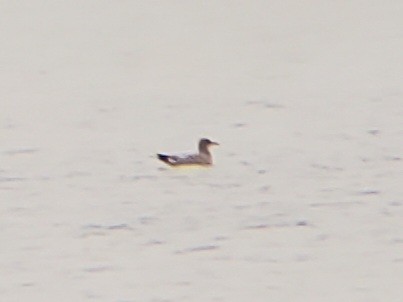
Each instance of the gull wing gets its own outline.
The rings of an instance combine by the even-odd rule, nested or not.
[[[173,155],[161,154],[157,154],[159,159],[168,164],[172,166],[185,165],[207,165],[211,164],[209,160],[203,157],[199,154],[181,154]]]

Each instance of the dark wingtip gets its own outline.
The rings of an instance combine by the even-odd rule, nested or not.
[[[158,159],[163,160],[163,159],[167,159],[168,156],[167,156],[163,154],[158,153],[157,155]]]
[[[168,156],[163,154],[157,154],[158,159],[159,159],[164,161],[168,159]]]
[[[172,166],[172,164],[169,159],[169,156],[164,154],[157,154],[158,159],[162,161],[167,164]]]

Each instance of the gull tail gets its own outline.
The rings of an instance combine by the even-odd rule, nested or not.
[[[172,164],[170,161],[170,157],[169,155],[161,154],[157,154],[158,159],[164,162],[169,165],[173,165]]]

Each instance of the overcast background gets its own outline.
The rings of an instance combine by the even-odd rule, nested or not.
[[[153,302],[204,301],[325,301],[402,302],[403,258],[403,1],[278,1],[37,1],[1,1],[0,8],[0,291],[1,301],[76,301]],[[154,157],[156,152],[194,150],[201,136],[221,143],[213,150],[215,165],[212,169],[172,170]]]

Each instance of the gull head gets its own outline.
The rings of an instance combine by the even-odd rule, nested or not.
[[[207,150],[209,146],[219,145],[219,143],[211,141],[211,140],[206,138],[202,138],[199,142],[199,149],[200,151],[205,150]]]

